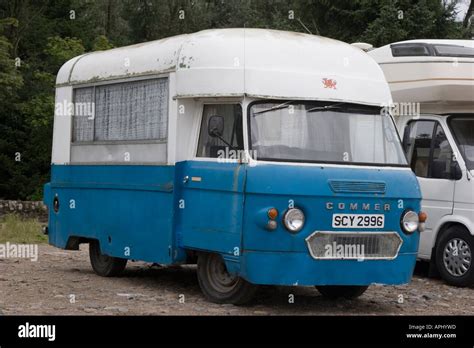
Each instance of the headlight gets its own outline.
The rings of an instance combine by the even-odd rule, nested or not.
[[[302,229],[304,225],[305,219],[304,213],[299,209],[295,208],[289,208],[283,217],[283,221],[285,226],[290,232],[294,233],[298,232]]]
[[[417,230],[419,226],[419,219],[418,214],[417,214],[413,211],[410,210],[403,213],[401,221],[401,226],[404,232],[411,234]]]

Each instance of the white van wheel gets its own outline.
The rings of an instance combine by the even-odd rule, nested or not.
[[[459,226],[453,226],[446,230],[441,236],[438,242],[436,250],[436,262],[438,270],[442,278],[449,284],[462,287],[474,284],[474,263],[473,259],[474,249],[474,237],[466,230]]]
[[[93,269],[95,273],[101,276],[106,277],[111,277],[119,275],[125,268],[127,263],[127,259],[118,258],[109,256],[101,253],[99,241],[95,240],[90,242],[89,247],[89,251],[90,261]]]
[[[248,282],[242,278],[228,273],[226,266],[221,256],[217,254],[207,253],[201,253],[198,258],[198,268],[197,270],[198,280],[201,290],[208,300],[215,303],[229,303],[239,305],[249,302],[254,296],[257,290],[257,286]]]

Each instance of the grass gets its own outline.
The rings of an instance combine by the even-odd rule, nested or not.
[[[42,233],[41,224],[38,220],[29,218],[23,218],[14,214],[9,214],[0,218],[0,243],[5,243],[7,242],[21,244],[25,244],[46,243],[49,239]]]

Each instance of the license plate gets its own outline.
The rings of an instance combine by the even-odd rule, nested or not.
[[[372,228],[384,228],[384,214],[333,214],[332,223],[332,228],[352,228],[356,229],[359,228],[363,229]]]

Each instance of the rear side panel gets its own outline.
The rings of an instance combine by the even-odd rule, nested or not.
[[[66,248],[68,241],[71,237],[81,237],[99,239],[103,253],[111,256],[162,263],[171,263],[174,252],[173,228],[174,184],[174,166],[87,165],[53,165],[51,182],[45,190],[45,202],[49,207],[49,243],[58,247]],[[54,196],[59,199],[59,211],[54,213],[53,204]]]

